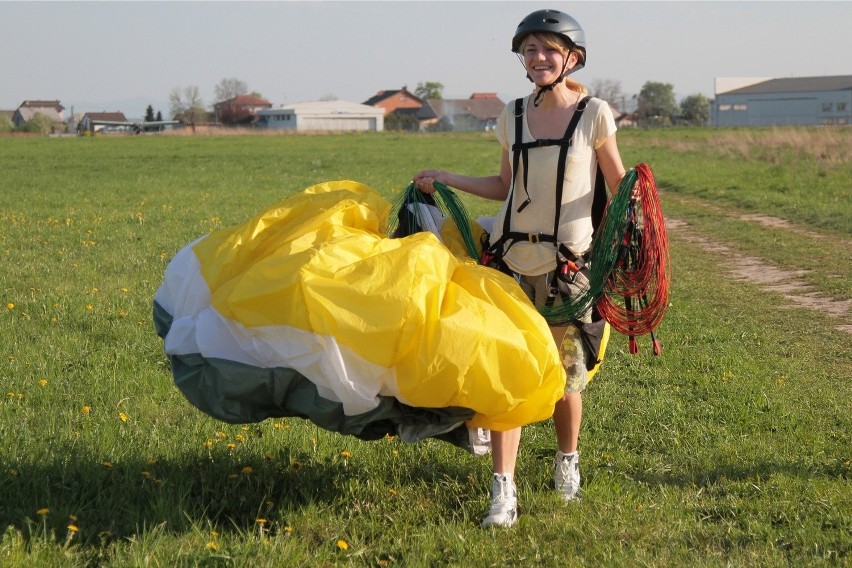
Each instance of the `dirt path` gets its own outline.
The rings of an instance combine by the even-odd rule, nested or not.
[[[779,293],[790,302],[789,307],[802,307],[825,313],[838,319],[837,329],[852,334],[852,321],[849,314],[852,309],[852,300],[837,300],[827,297],[800,278],[806,271],[781,269],[767,261],[756,257],[738,256],[737,264],[725,265],[733,278],[755,284],[763,290]],[[676,219],[666,218],[667,231],[681,240],[695,244],[708,252],[733,255],[735,251],[728,246],[692,232],[688,223]],[[795,227],[785,220],[761,215],[742,215],[740,219],[819,237],[821,235]]]

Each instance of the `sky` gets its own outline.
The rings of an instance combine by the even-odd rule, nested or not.
[[[174,1],[12,2],[0,0],[0,110],[15,110],[25,99],[59,100],[69,112],[122,111],[129,118],[143,116],[148,104],[167,115],[170,91],[195,85],[207,107],[215,103],[214,88],[224,78],[238,78],[275,105],[328,98],[363,102],[381,90],[410,89],[430,80],[444,84],[443,98],[466,98],[475,92],[496,92],[504,102],[530,92],[531,86],[510,46],[515,29],[525,14],[545,7],[567,12],[581,23],[587,38],[587,67],[571,77],[590,87],[596,81],[617,81],[627,97],[638,93],[647,81],[671,83],[677,99],[699,93],[713,99],[716,77],[798,77],[852,74],[852,32],[852,2],[630,1],[519,2],[515,1],[342,1],[182,2]]]

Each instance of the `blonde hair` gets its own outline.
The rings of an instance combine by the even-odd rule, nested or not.
[[[527,35],[520,44],[520,52],[522,53],[529,38],[533,36],[536,38],[546,47],[559,50],[566,59],[571,52],[576,53],[578,58],[578,62],[584,63],[585,59],[585,54],[582,50],[576,49],[572,50],[566,43],[565,39],[561,35],[550,32],[535,32]],[[571,90],[584,94],[584,95],[589,93],[588,89],[583,85],[565,76],[563,80],[567,87]]]

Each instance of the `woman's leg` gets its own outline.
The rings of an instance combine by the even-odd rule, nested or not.
[[[569,453],[577,451],[578,447],[578,440],[582,417],[582,395],[580,392],[568,393],[560,400],[556,403],[554,411],[554,421],[556,433],[558,449],[564,453]]]
[[[516,428],[505,432],[491,431],[492,459],[494,473],[507,473],[513,476],[518,453],[521,433],[521,428]]]
[[[492,492],[491,504],[488,515],[482,522],[482,527],[512,527],[517,521],[517,494],[514,479],[514,472],[520,441],[521,427],[504,432],[491,431],[492,459],[493,463]]]

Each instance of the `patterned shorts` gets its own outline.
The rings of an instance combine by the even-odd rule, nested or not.
[[[588,373],[585,362],[586,354],[579,327],[569,323],[567,326],[555,327],[550,328],[555,342],[558,348],[562,364],[566,371],[566,394],[581,392],[585,389],[588,381]],[[547,299],[549,293],[552,274],[544,274],[535,276],[518,275],[517,278],[523,290],[534,304],[538,307],[542,306]],[[572,293],[571,285],[560,282],[561,292]],[[581,321],[587,323],[591,321],[591,310],[582,316]]]

